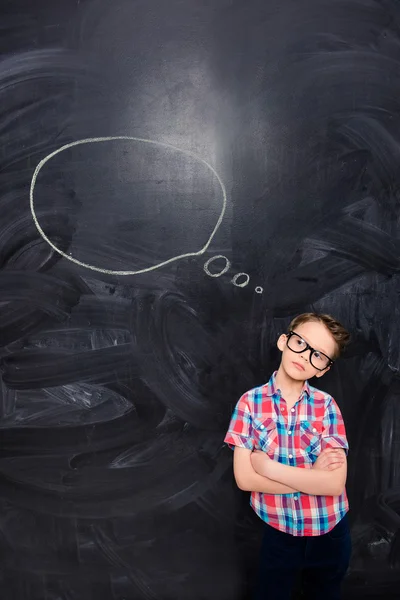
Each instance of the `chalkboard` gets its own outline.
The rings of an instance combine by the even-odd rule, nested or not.
[[[334,395],[344,415],[350,444],[348,485],[354,553],[344,588],[344,599],[398,598],[400,549],[399,281],[400,119],[400,4],[392,1],[352,0],[12,0],[0,6],[0,331],[1,353],[0,486],[0,589],[5,600],[243,600],[250,597],[262,527],[233,481],[231,452],[222,442],[234,406],[243,392],[267,381],[279,358],[274,343],[294,315],[311,309],[331,313],[350,329],[354,339],[344,358],[317,384]]]

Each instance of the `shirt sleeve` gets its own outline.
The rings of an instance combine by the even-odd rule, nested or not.
[[[232,416],[228,430],[225,437],[224,441],[232,450],[236,447],[240,447],[252,450],[254,446],[253,441],[253,435],[252,418],[248,400],[248,395],[246,392],[240,399],[236,406]]]
[[[346,435],[344,422],[339,408],[333,398],[331,398],[326,408],[323,423],[323,430],[321,435],[322,439],[322,450],[329,447],[332,448],[343,448],[347,454],[349,447]]]

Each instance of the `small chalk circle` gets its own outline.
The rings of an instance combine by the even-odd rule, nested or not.
[[[210,258],[204,265],[204,270],[208,276],[215,278],[222,276],[225,273],[230,269],[231,264],[229,261],[225,256],[221,255],[217,255],[215,256]],[[211,263],[219,259],[221,259],[225,261],[225,265],[223,269],[218,272],[214,273],[210,272],[209,267]]]
[[[238,273],[232,278],[232,282],[235,286],[243,288],[247,286],[250,280],[250,276],[246,273]],[[244,281],[240,282],[238,282],[239,278],[243,278],[244,276]]]

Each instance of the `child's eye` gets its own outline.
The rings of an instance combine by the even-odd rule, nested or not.
[[[314,356],[317,360],[321,360],[322,359],[322,355],[317,351],[314,352]]]

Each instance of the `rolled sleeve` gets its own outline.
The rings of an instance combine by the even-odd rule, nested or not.
[[[253,439],[253,432],[251,410],[250,412],[247,393],[241,397],[234,410],[224,441],[231,449],[238,447],[244,448],[252,450],[254,446]]]
[[[345,450],[347,455],[349,449],[344,422],[339,407],[331,397],[326,408],[323,423],[323,430],[321,435],[322,441],[322,450],[326,448],[341,448]]]

